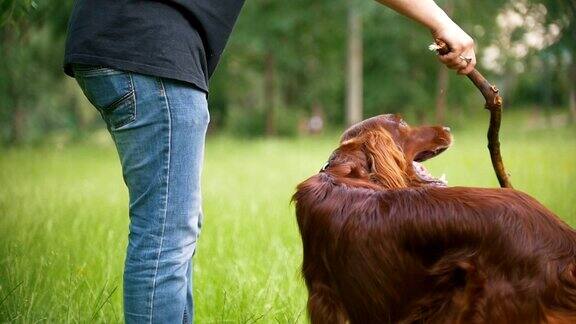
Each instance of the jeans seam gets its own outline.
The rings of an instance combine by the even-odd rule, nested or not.
[[[166,106],[168,117],[168,152],[167,163],[166,186],[166,190],[165,199],[164,203],[165,207],[164,215],[162,221],[162,228],[161,233],[159,250],[158,251],[155,269],[152,286],[152,290],[150,306],[150,318],[149,323],[152,323],[153,317],[154,304],[154,300],[156,288],[156,280],[158,272],[160,258],[162,250],[164,238],[164,233],[168,209],[169,191],[170,172],[171,148],[171,115],[169,102],[167,96],[165,89],[164,84],[160,79],[160,84],[164,93],[164,102]]]
[[[136,91],[134,86],[134,82],[132,72],[127,72],[129,76],[130,83],[132,92],[133,94],[134,112],[133,121],[137,120],[137,96]]]

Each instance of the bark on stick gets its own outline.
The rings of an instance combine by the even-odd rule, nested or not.
[[[493,167],[501,187],[506,188],[512,188],[508,173],[506,171],[502,159],[500,148],[499,133],[501,122],[503,98],[499,95],[499,90],[493,85],[488,82],[481,73],[475,69],[467,75],[483,96],[485,100],[485,108],[489,110],[490,114],[490,121],[487,134],[488,146]],[[450,52],[450,48],[442,40],[436,40],[436,45],[435,49],[439,55],[444,55]]]

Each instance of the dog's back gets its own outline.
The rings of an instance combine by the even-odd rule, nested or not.
[[[531,197],[512,189],[448,188],[444,180],[432,176],[421,163],[440,154],[450,147],[453,138],[448,127],[436,126],[411,127],[398,115],[381,115],[366,120],[349,128],[342,137],[340,145],[332,154],[326,167],[319,173],[300,184],[293,198],[304,249],[303,274],[309,291],[308,310],[312,323],[576,323],[576,232]]]
[[[296,211],[304,248],[303,274],[309,291],[309,312],[313,323],[344,322],[361,323],[503,323],[576,322],[576,233],[539,203],[525,194],[510,189],[444,188],[427,187],[386,190],[353,187],[339,183],[338,179],[327,173],[320,173],[299,185],[295,195]]]

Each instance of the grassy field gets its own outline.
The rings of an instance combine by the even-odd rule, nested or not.
[[[114,148],[107,144],[86,144],[61,147],[22,148],[0,151],[0,322],[35,323],[100,322],[113,323],[122,321],[121,280],[127,233],[127,197]],[[318,170],[324,163],[338,141],[335,134],[317,138],[254,140],[241,140],[223,136],[211,137],[208,142],[203,185],[205,219],[195,262],[196,319],[198,323],[282,323],[305,322],[305,289],[299,275],[301,246],[290,198],[296,184]],[[572,225],[576,226],[576,126],[566,126],[549,129],[536,126],[522,115],[506,115],[502,136],[504,161],[511,174],[515,187],[532,195]],[[451,185],[482,186],[493,187],[497,185],[485,146],[485,118],[474,124],[454,128],[456,142],[452,149],[426,164],[434,175],[446,174]]]

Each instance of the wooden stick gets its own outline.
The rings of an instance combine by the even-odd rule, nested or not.
[[[512,188],[508,173],[506,172],[501,155],[499,137],[499,133],[501,121],[503,99],[499,94],[499,90],[485,79],[481,73],[475,69],[467,75],[468,77],[480,91],[485,100],[485,108],[490,111],[490,122],[487,134],[488,146],[493,167],[501,187],[506,188]],[[444,55],[450,52],[450,50],[446,43],[440,40],[436,40],[436,45],[435,49],[439,55]]]

